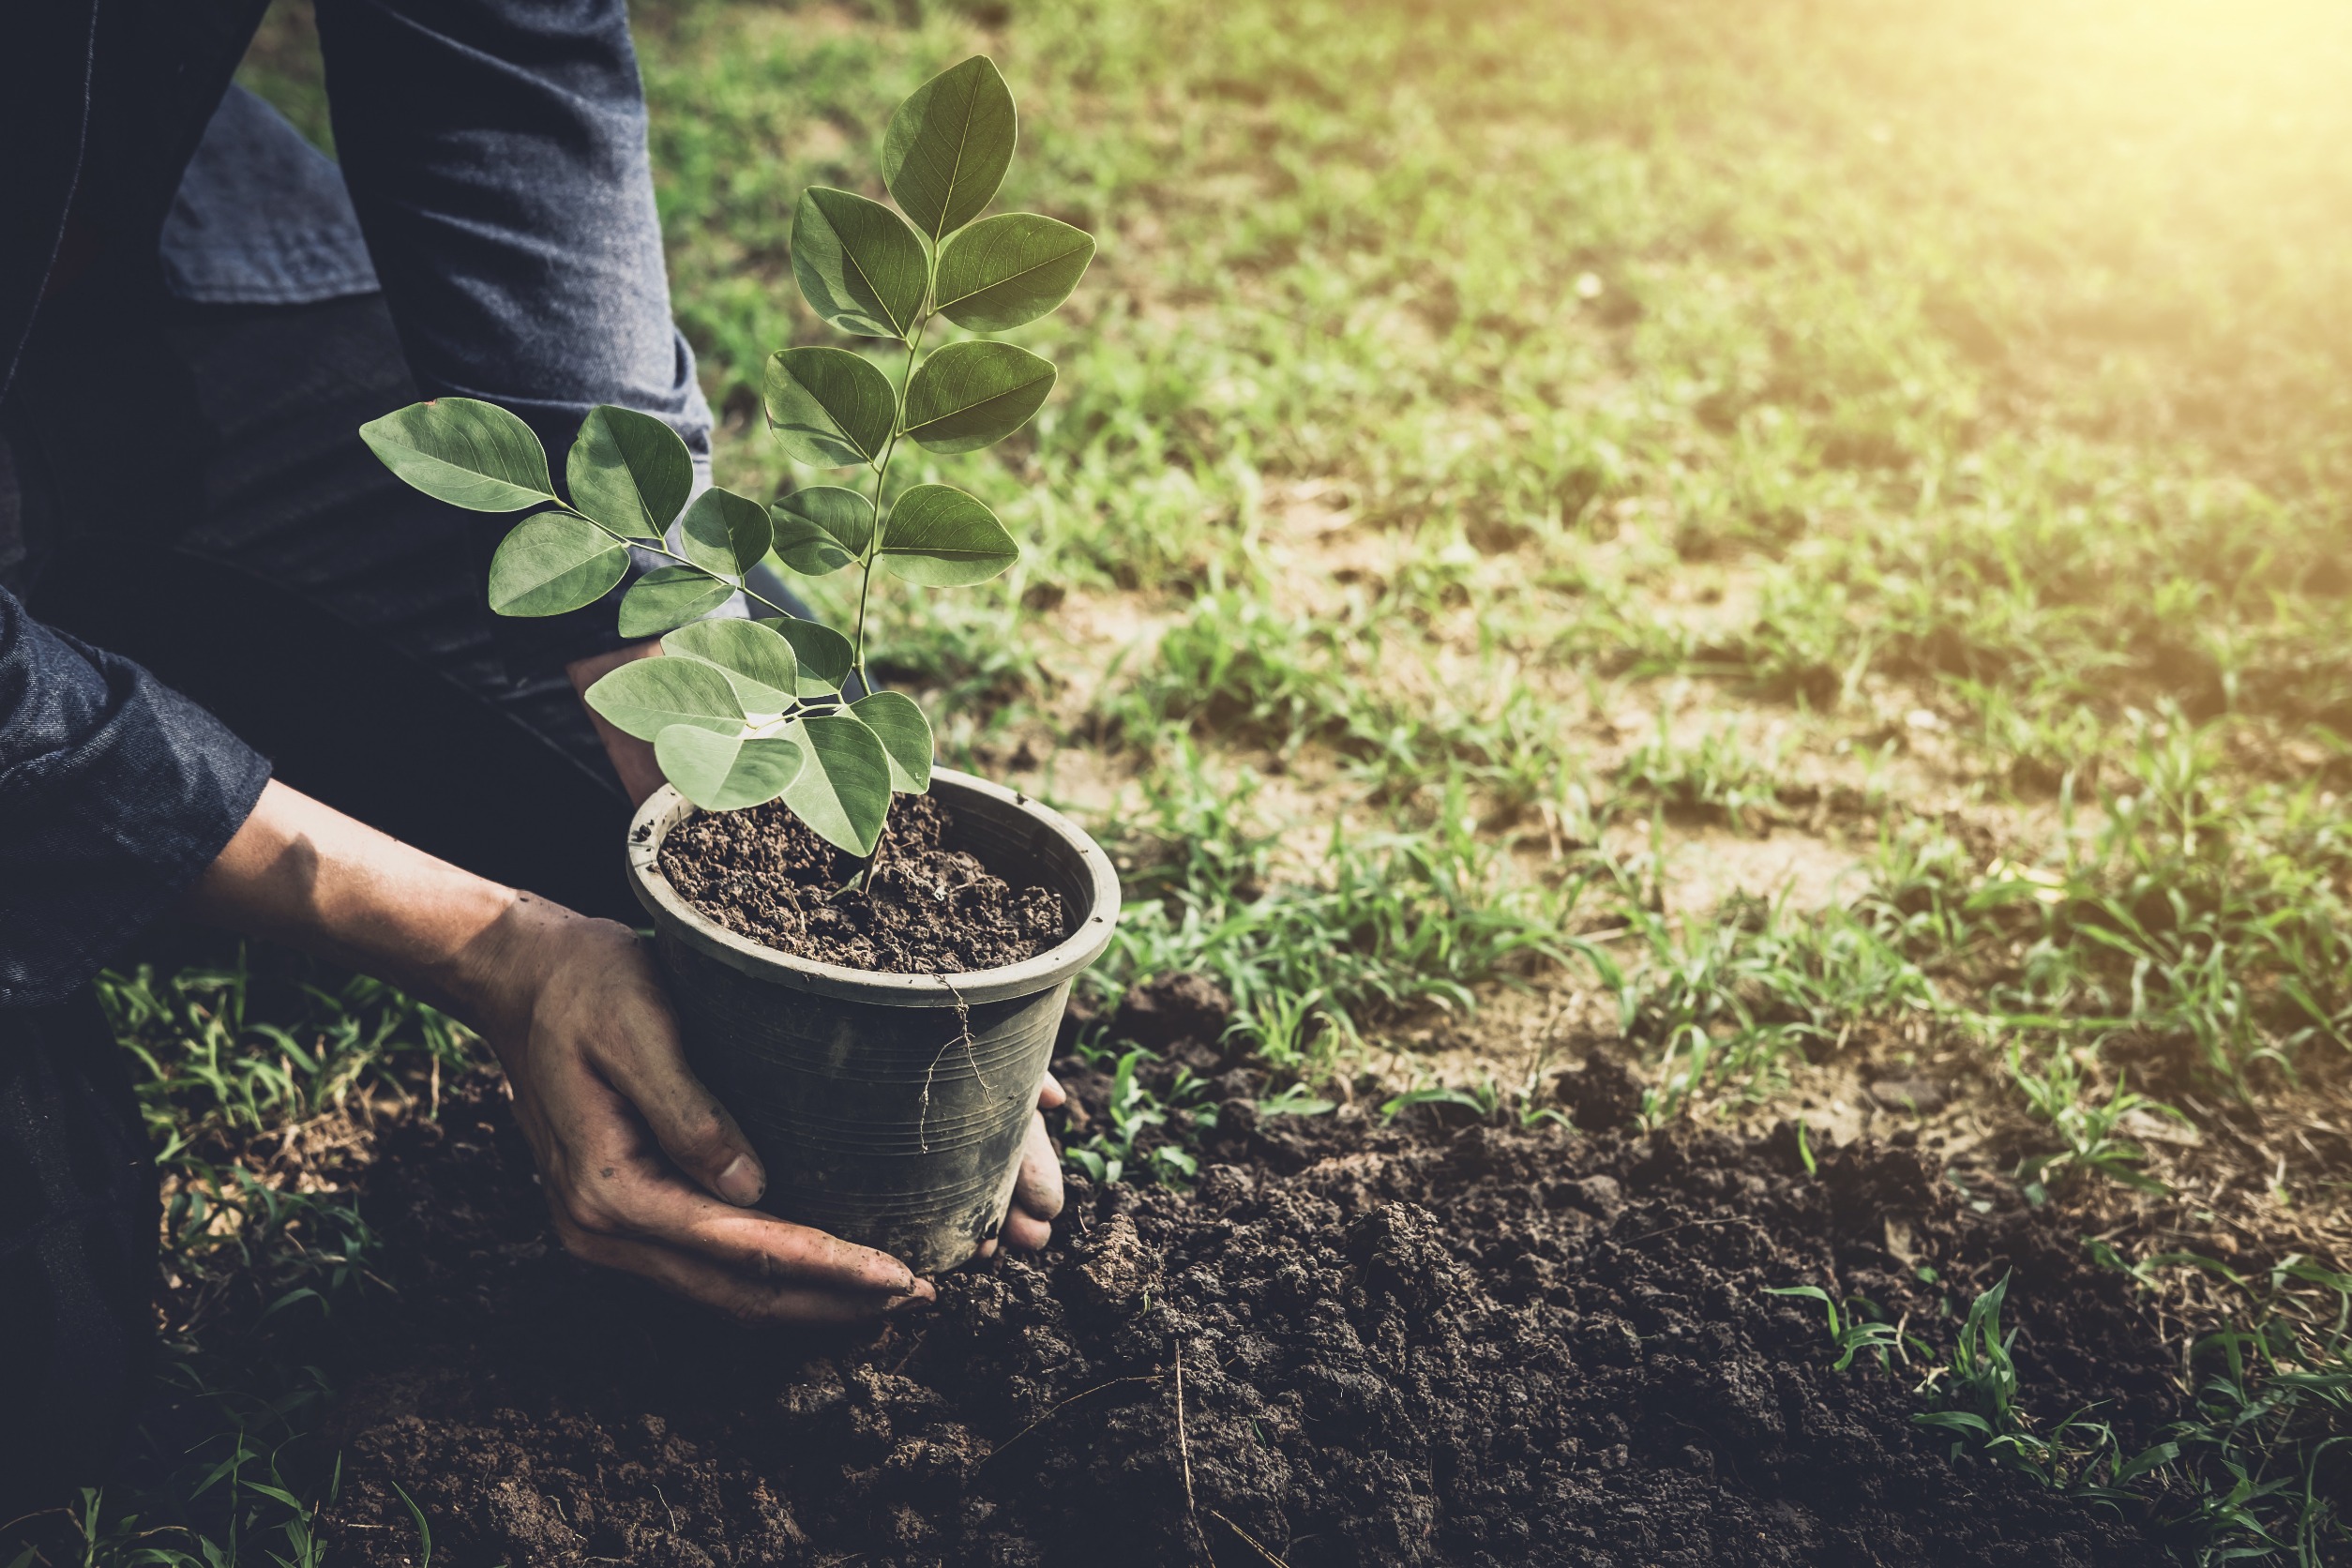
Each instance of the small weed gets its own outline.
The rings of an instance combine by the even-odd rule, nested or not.
[[[2148,1158],[2144,1150],[2117,1132],[2125,1119],[2135,1113],[2166,1115],[2186,1123],[2180,1111],[2131,1091],[2120,1079],[2102,1101],[2091,1096],[2079,1055],[2086,1048],[2059,1046],[2053,1049],[2038,1074],[2026,1066],[2023,1042],[2012,1040],[2007,1058],[2011,1078],[2026,1094],[2035,1112],[2048,1122],[2063,1146],[2057,1152],[2026,1158],[2016,1171],[2026,1197],[2037,1206],[2045,1201],[2049,1191],[2086,1169],[2142,1191],[2164,1192],[2164,1184],[2138,1168]]]
[[[1669,710],[1660,706],[1655,735],[1625,755],[1614,776],[1619,788],[1651,799],[1671,811],[1714,817],[1739,829],[1756,826],[1778,803],[1773,780],[1781,761],[1777,752],[1758,757],[1728,728],[1707,731],[1694,745],[1681,745],[1671,733]]]
[[[1713,926],[1684,926],[1626,898],[1620,907],[1647,951],[1639,967],[1607,964],[1603,982],[1616,991],[1622,1034],[1657,1060],[1656,1081],[1645,1091],[1644,1115],[1653,1125],[1679,1114],[1702,1091],[1737,1086],[1749,1101],[1762,1100],[1786,1085],[1789,1061],[1833,1048],[1857,1018],[1929,1015],[1938,1007],[1937,993],[1923,970],[1867,922],[1836,908],[1792,919],[1784,905],[1744,901]]]
[[[1277,1093],[1259,1099],[1256,1103],[1256,1109],[1260,1116],[1297,1115],[1314,1116],[1327,1114],[1336,1108],[1336,1102],[1314,1096],[1304,1084],[1292,1083]]]
[[[1389,1099],[1380,1106],[1380,1112],[1384,1120],[1394,1120],[1409,1108],[1428,1106],[1450,1106],[1468,1110],[1481,1121],[1494,1116],[1503,1097],[1492,1078],[1473,1089],[1436,1086],[1411,1089]]]
[[[1900,1325],[1885,1322],[1878,1307],[1857,1295],[1845,1298],[1847,1311],[1841,1315],[1838,1300],[1817,1286],[1768,1288],[1766,1294],[1817,1300],[1824,1306],[1830,1338],[1839,1353],[1832,1370],[1846,1372],[1860,1354],[1871,1354],[1882,1370],[1891,1370],[1893,1356],[1910,1362],[1913,1352],[1927,1353],[1923,1342],[1904,1333]]]
[[[1199,1173],[1199,1161],[1187,1146],[1201,1130],[1214,1124],[1217,1108],[1207,1102],[1207,1087],[1186,1068],[1179,1067],[1164,1091],[1154,1092],[1138,1071],[1156,1057],[1138,1046],[1117,1057],[1108,1108],[1110,1127],[1064,1150],[1064,1157],[1097,1184],[1118,1183],[1134,1168],[1161,1182],[1187,1181]]]
[[[1129,877],[1134,892],[1102,971],[1102,983],[1118,986],[1184,969],[1203,971],[1224,986],[1237,1006],[1235,1033],[1269,1069],[1313,1082],[1330,1073],[1337,1055],[1371,1020],[1423,1005],[1470,1009],[1475,985],[1588,950],[1564,931],[1582,882],[1549,888],[1528,883],[1500,847],[1458,818],[1417,833],[1360,833],[1335,822],[1323,838],[1320,856],[1301,867],[1288,861],[1280,836],[1248,826],[1249,795],[1213,776],[1193,744],[1179,735],[1170,760],[1144,778],[1145,812],[1119,847],[1140,867]]]

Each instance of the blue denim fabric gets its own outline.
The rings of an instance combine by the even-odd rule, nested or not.
[[[495,400],[532,422],[558,460],[593,405],[611,402],[665,418],[706,461],[711,423],[689,348],[674,327],[653,188],[642,92],[623,0],[319,0],[317,15],[339,165],[415,378],[427,394],[452,393]]]
[[[269,776],[269,764],[201,708],[162,686],[140,667],[51,630],[27,615],[14,596],[0,590],[0,1007],[35,1006],[60,1002],[121,946],[179,897],[245,821]]]
[[[215,305],[299,305],[376,292],[380,286],[341,172],[275,110],[242,87],[232,86],[212,117],[179,185],[159,242],[165,286],[173,296],[194,303]]]

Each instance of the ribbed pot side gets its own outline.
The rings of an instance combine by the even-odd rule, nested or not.
[[[1021,965],[947,976],[887,974],[816,962],[760,945],[707,919],[680,897],[660,868],[658,849],[669,831],[697,809],[668,787],[640,807],[627,837],[630,885],[651,916],[690,1064],[740,1122],[768,1170],[763,1210],[895,1255],[921,1274],[957,1267],[1000,1229],[1009,1205],[1022,1142],[1073,981],[1108,945],[1119,907],[1119,882],[1105,852],[1065,818],[1031,799],[975,776],[936,768],[931,791],[954,818],[946,847],[967,852],[1014,886],[1041,885],[1061,894],[1075,934]]]

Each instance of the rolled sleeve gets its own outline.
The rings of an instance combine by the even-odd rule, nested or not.
[[[248,818],[270,775],[268,762],[199,706],[159,683],[143,668],[43,626],[0,590],[0,1006],[45,1005],[63,999],[179,898]]]

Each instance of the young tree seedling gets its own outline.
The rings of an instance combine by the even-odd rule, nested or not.
[[[929,723],[912,700],[867,681],[867,609],[877,567],[924,587],[979,583],[1008,569],[1019,550],[998,518],[974,496],[942,483],[886,490],[892,460],[904,441],[939,455],[972,451],[1005,438],[1034,415],[1056,381],[1052,364],[1015,345],[975,336],[922,350],[939,320],[975,334],[998,333],[1043,317],[1068,297],[1093,256],[1094,240],[1075,227],[1029,212],[980,218],[1007,171],[1016,144],[1015,103],[994,64],[975,55],[925,83],[894,113],[881,151],[892,207],[848,191],[813,187],[799,197],[791,242],[794,279],[812,309],[844,333],[897,345],[897,383],[865,353],[815,345],[782,350],[767,360],[762,393],[768,427],[790,457],[815,467],[867,470],[872,482],[800,489],[769,505],[718,487],[692,496],[693,464],[684,442],[658,418],[600,406],[582,423],[566,462],[568,499],[556,494],[544,448],[523,420],[488,401],[454,397],[412,405],[363,426],[361,435],[394,474],[429,495],[475,511],[529,513],[500,544],[490,569],[489,601],[503,615],[550,616],[587,607],[621,584],[636,550],[659,558],[622,596],[618,630],[628,639],[660,636],[664,657],[626,662],[587,689],[587,703],[619,730],[652,743],[664,776],[699,807],[730,811],[777,799],[828,842],[864,858],[874,852],[895,793],[928,790],[933,745]],[[768,556],[812,577],[855,566],[862,574],[852,635],[793,617],[746,580]],[[770,613],[761,619],[706,619],[740,593]],[[853,673],[864,696],[843,696]]]

